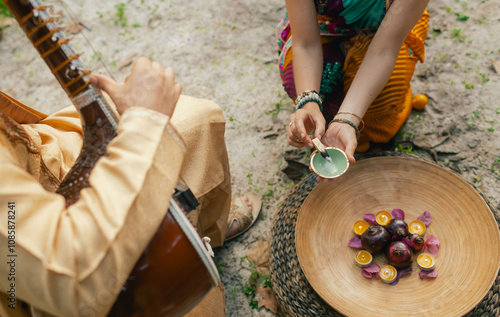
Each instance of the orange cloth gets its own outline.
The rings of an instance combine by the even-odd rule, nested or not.
[[[423,62],[425,58],[425,49],[424,42],[427,32],[429,17],[427,10],[426,10],[405,41],[402,46],[392,74],[386,85],[368,109],[363,119],[365,123],[365,128],[362,132],[359,144],[367,141],[382,142],[387,142],[395,135],[407,119],[411,111],[411,104],[412,96],[410,83],[417,61]],[[346,46],[347,54],[344,66],[344,91],[347,93],[373,38],[374,34],[361,33],[347,41]]]
[[[0,238],[0,245],[6,246],[8,239],[8,202],[14,201],[16,208],[16,248],[17,259],[15,288],[17,303],[15,313],[22,316],[21,301],[29,303],[43,316],[80,316],[90,313],[96,316],[104,316],[111,307],[129,273],[164,217],[173,189],[181,175],[202,201],[198,219],[217,219],[200,226],[210,233],[213,240],[223,241],[230,201],[230,182],[223,135],[225,125],[221,109],[213,102],[182,96],[172,119],[156,112],[137,107],[127,110],[119,122],[118,136],[110,143],[107,149],[110,155],[99,160],[90,176],[91,188],[84,189],[78,202],[66,209],[63,197],[53,192],[72,165],[80,150],[82,141],[80,122],[73,107],[67,108],[35,124],[20,125],[0,112],[0,207]],[[6,307],[10,282],[6,279],[0,279],[0,315],[10,316],[13,310]],[[7,276],[10,268],[6,265],[0,265],[0,275]],[[6,251],[0,253],[0,262],[6,264],[8,260]],[[210,194],[222,201],[212,205]],[[175,116],[179,117],[177,133],[175,127]],[[204,145],[205,139],[218,139]],[[187,146],[182,140],[185,132]],[[222,209],[210,209],[216,205]],[[192,121],[186,120],[190,113]],[[204,217],[205,211],[212,215]],[[219,148],[207,148],[215,145]]]

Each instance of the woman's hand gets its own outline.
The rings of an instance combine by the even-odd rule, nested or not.
[[[333,122],[327,130],[325,135],[321,141],[325,146],[338,148],[342,150],[346,153],[349,163],[355,163],[354,153],[357,146],[357,140],[356,131],[350,125],[339,122]],[[319,183],[325,179],[319,176],[318,175],[317,179]],[[335,181],[335,179],[330,179],[327,181],[331,182]]]
[[[175,74],[172,68],[165,68],[157,62],[152,62],[148,59],[144,57],[140,57],[134,63],[130,73],[126,78],[124,83],[120,84],[116,82],[111,78],[102,74],[93,74],[90,79],[92,84],[97,88],[101,89],[109,95],[115,104],[120,115],[127,109],[134,106],[140,106],[171,116],[177,103],[182,90],[182,86],[175,82]]]
[[[350,163],[355,163],[354,153],[356,149],[357,145],[357,139],[356,130],[348,124],[340,122],[333,122],[329,127],[322,141],[326,146],[339,148],[345,152]]]
[[[305,105],[305,106],[298,110],[290,116],[290,120],[288,132],[288,143],[294,147],[301,148],[307,145],[311,148],[313,147],[312,140],[315,136],[320,139],[324,135],[325,126],[325,120],[317,104],[312,102]],[[315,129],[314,137],[308,134],[308,133]]]

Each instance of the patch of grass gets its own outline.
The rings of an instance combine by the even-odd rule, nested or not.
[[[476,183],[476,184],[481,182],[482,178],[482,174],[481,172],[477,174],[475,175],[477,176],[473,177],[473,182]]]
[[[469,83],[465,80],[462,81],[462,82],[464,85],[465,89],[474,89],[474,84],[471,84]]]
[[[12,15],[5,5],[2,0],[0,0],[0,16],[8,17],[12,17]]]
[[[455,39],[456,39],[461,42],[465,41],[465,36],[462,34],[461,33],[462,30],[459,28],[456,28],[452,29],[452,38]]]
[[[404,146],[400,143],[399,142],[396,146],[396,149],[401,152],[403,153],[414,154],[418,154],[418,152],[413,150],[413,146]]]
[[[217,269],[219,274],[222,274],[223,273],[223,269],[229,266],[224,262],[220,262],[216,264]]]
[[[123,27],[127,26],[127,18],[125,14],[125,10],[126,6],[125,3],[121,3],[116,5],[115,4],[116,14],[115,26],[121,25]]]
[[[249,263],[250,265],[249,269],[250,271],[250,275],[247,282],[243,286],[243,293],[251,299],[249,306],[253,309],[258,309],[258,302],[254,300],[256,290],[258,286],[272,287],[269,275],[261,274],[256,268],[254,263],[250,261]],[[248,259],[246,255],[245,257],[240,258],[241,261]]]
[[[262,196],[262,200],[268,201],[272,201],[271,200],[274,196],[274,190],[270,189],[268,189]]]
[[[266,114],[271,114],[272,118],[276,118],[279,114],[281,110],[281,108],[283,104],[283,99],[282,99],[274,105],[274,109],[271,111],[265,111]]]
[[[468,20],[469,18],[469,16],[465,15],[464,14],[460,12],[456,12],[455,14],[457,18],[455,19],[458,21],[463,22]]]
[[[480,78],[481,76],[481,81],[482,85],[483,85],[491,80],[487,77],[487,75],[483,73],[479,73]]]

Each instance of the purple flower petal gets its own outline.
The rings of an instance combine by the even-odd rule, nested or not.
[[[438,271],[434,269],[435,270],[429,271],[425,271],[421,270],[419,273],[420,280],[421,279],[432,279],[437,277],[438,275]]]
[[[428,235],[426,240],[424,243],[424,247],[422,251],[424,253],[428,253],[432,254],[436,259],[438,255],[438,251],[440,246],[440,242],[436,237],[432,235]]]
[[[425,225],[427,228],[431,223],[431,215],[429,211],[425,211],[424,213],[420,215],[417,219],[418,220],[422,221]]]
[[[357,249],[362,249],[362,245],[360,237],[356,236],[354,236],[354,237],[350,239],[348,243],[349,247]]]
[[[374,278],[379,279],[380,277],[378,273],[380,269],[380,268],[376,263],[372,263],[371,265],[361,270],[363,276],[367,278]]]
[[[397,270],[397,275],[395,281],[391,283],[390,284],[394,286],[399,282],[399,279],[407,275],[409,275],[413,272],[412,267],[408,267],[408,268],[400,270]]]
[[[398,271],[398,275],[400,278],[411,274],[413,270],[411,266],[405,269],[399,270]]]
[[[401,240],[403,242],[408,246],[411,248],[413,248],[413,243],[408,239],[404,237],[402,237]]]
[[[392,218],[404,220],[405,216],[405,214],[403,210],[399,209],[393,209],[391,213],[392,217]]]
[[[363,277],[371,279],[372,278],[372,274],[368,272],[363,269],[362,268],[361,272],[363,276]]]
[[[371,213],[365,213],[363,217],[365,221],[366,221],[371,224],[376,225],[378,225],[375,219],[375,214]]]

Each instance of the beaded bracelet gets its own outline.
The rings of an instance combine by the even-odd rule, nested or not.
[[[360,132],[364,130],[365,124],[362,118],[356,114],[351,112],[345,111],[340,111],[336,113],[339,114],[348,114],[352,115],[360,120],[361,128],[359,128],[359,130]]]
[[[301,99],[299,103],[297,104],[296,109],[297,110],[301,109],[304,105],[310,102],[313,102],[319,105],[320,111],[322,111],[322,104],[321,99],[312,97],[306,97],[308,98]]]
[[[306,90],[305,92],[300,95],[295,99],[296,109],[297,110],[301,109],[304,105],[310,102],[314,102],[318,104],[321,112],[322,110],[322,99],[317,91],[313,90]]]
[[[360,136],[360,131],[356,125],[351,121],[346,119],[340,118],[335,118],[330,121],[329,125],[333,123],[333,122],[337,122],[344,123],[348,124],[355,129],[357,137],[358,140]]]

